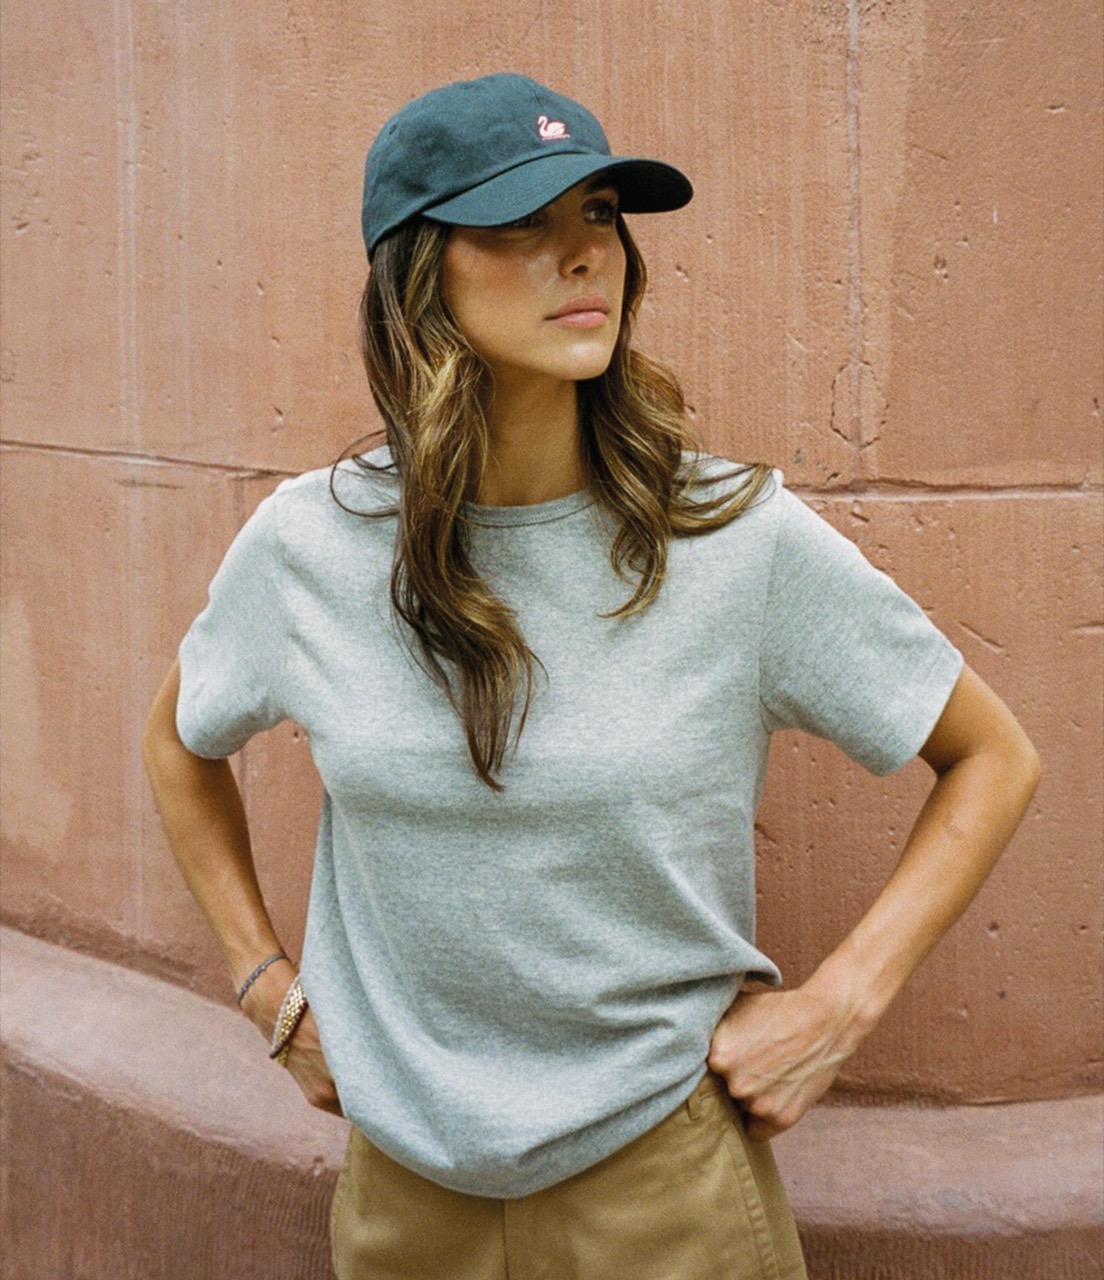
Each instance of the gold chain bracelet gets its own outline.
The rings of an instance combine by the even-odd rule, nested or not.
[[[281,1065],[285,1065],[291,1046],[291,1041],[308,1007],[308,1003],[302,988],[299,975],[296,975],[289,987],[279,1010],[272,1037],[269,1056]]]

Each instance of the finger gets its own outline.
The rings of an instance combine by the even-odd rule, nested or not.
[[[309,1052],[293,1046],[292,1052],[285,1064],[308,1103],[315,1108],[342,1115],[335,1083],[325,1066],[317,1063]]]
[[[752,1141],[759,1142],[769,1141],[785,1130],[787,1126],[744,1112],[744,1125],[746,1134]]]
[[[339,1115],[344,1115],[334,1082],[331,1077],[327,1076],[319,1082],[308,1092],[304,1090],[308,1100],[315,1108]]]

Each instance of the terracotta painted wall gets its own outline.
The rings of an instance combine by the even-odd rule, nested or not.
[[[593,105],[617,147],[668,157],[692,174],[699,194],[684,212],[634,223],[653,276],[640,344],[680,370],[701,436],[718,451],[780,463],[794,484],[908,589],[1021,717],[1044,756],[1046,775],[1024,828],[988,887],[844,1074],[845,1088],[866,1093],[974,1101],[1060,1097],[1101,1088],[1101,185],[1101,11],[1092,0],[770,2],[637,0],[371,4],[11,0],[2,9],[3,718],[4,922],[227,1000],[221,964],[169,858],[138,761],[142,721],[232,534],[279,477],[322,464],[375,424],[355,349],[353,317],[365,270],[357,218],[363,148],[398,105],[434,84],[506,67],[528,72]],[[821,744],[783,736],[760,822],[762,941],[796,983],[856,919],[892,865],[927,784],[923,765],[877,782]],[[289,947],[300,941],[318,792],[305,743],[290,725],[248,746],[239,761],[265,884]]]

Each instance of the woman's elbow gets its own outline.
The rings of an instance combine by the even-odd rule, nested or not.
[[[1026,810],[1038,786],[1042,771],[1042,761],[1038,751],[1022,726],[1009,711],[999,734],[981,754],[990,760],[992,785],[1003,791],[1008,804],[1022,815]]]
[[[1040,754],[1022,727],[1017,724],[1019,731],[1019,740],[1016,746],[1016,772],[1025,794],[1024,807],[1032,798],[1041,779],[1042,771],[1042,762]]]
[[[153,779],[163,769],[167,759],[184,749],[176,727],[176,708],[179,690],[179,669],[175,662],[154,700],[147,718],[142,739],[142,759],[148,775]]]

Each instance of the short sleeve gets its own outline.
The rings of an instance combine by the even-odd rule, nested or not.
[[[223,758],[239,750],[253,735],[285,719],[282,682],[287,632],[282,601],[282,559],[275,518],[274,494],[263,501],[235,538],[210,585],[208,605],[192,624],[179,648],[180,686],[176,715],[177,729],[183,744],[193,753],[206,758]]]
[[[767,729],[798,728],[829,739],[874,774],[890,774],[917,754],[937,721],[963,667],[962,657],[913,600],[866,560],[859,550],[802,502],[780,487],[777,496],[782,508],[764,617],[760,663],[760,695]]]

